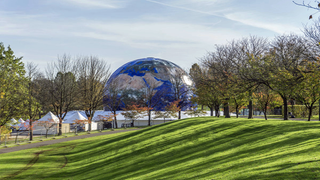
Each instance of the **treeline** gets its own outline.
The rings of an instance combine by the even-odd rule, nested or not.
[[[282,105],[283,109],[284,120],[288,120],[288,103],[293,104],[304,104],[308,110],[308,120],[310,120],[313,110],[320,97],[320,68],[319,55],[320,30],[319,22],[315,22],[314,26],[306,27],[303,32],[305,36],[301,36],[293,34],[277,36],[270,41],[261,37],[252,36],[238,40],[234,40],[226,44],[215,46],[214,50],[210,52],[200,60],[199,64],[194,64],[190,70],[190,74],[195,82],[195,94],[197,95],[194,100],[200,104],[208,106],[217,116],[221,104],[224,108],[225,117],[230,117],[229,112],[229,107],[232,107],[238,114],[240,109],[245,106],[249,106],[249,118],[252,118],[253,106],[254,102],[266,116],[267,109]],[[278,102],[281,98],[281,103]]]
[[[69,110],[84,110],[90,122],[94,114],[97,109],[102,109],[103,97],[105,93],[105,85],[110,75],[110,67],[105,61],[93,56],[84,56],[73,58],[69,56],[65,55],[58,57],[57,61],[48,65],[44,73],[40,72],[35,64],[31,63],[24,65],[21,61],[22,57],[16,57],[10,47],[6,48],[1,42],[0,47],[0,127],[4,126],[13,118],[26,117],[29,121],[29,127],[32,128],[32,123],[40,117],[41,112],[45,112],[52,111],[59,119],[59,135],[62,134],[61,128],[62,122]],[[30,140],[32,140],[32,130],[31,128]]]

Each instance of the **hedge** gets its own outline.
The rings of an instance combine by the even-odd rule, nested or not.
[[[305,105],[288,105],[288,112],[292,112],[293,115],[298,118],[304,118],[308,117],[308,112],[309,114],[308,110]],[[319,108],[318,104],[313,106],[314,107],[312,112],[312,116],[317,115],[319,115]],[[283,116],[284,109],[282,105],[282,114]]]

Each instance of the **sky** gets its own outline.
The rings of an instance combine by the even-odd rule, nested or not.
[[[10,46],[17,57],[23,57],[23,63],[32,62],[37,64],[41,71],[44,71],[48,64],[57,60],[58,56],[65,54],[75,57],[84,56],[95,56],[106,61],[111,67],[111,71],[114,71],[122,65],[133,60],[148,57],[155,57],[171,61],[188,71],[193,63],[198,63],[208,52],[213,51],[216,44],[224,44],[231,41],[247,37],[251,35],[267,38],[272,40],[275,36],[292,33],[301,34],[305,25],[312,25],[313,21],[307,18],[316,11],[295,5],[291,0],[176,0],[0,0],[0,41],[6,46]],[[296,2],[302,3],[302,0],[296,0]],[[316,20],[317,13],[313,16]]]

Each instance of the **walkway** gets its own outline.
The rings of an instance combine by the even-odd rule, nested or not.
[[[23,150],[37,147],[49,145],[53,144],[58,143],[75,140],[78,139],[83,139],[85,138],[99,136],[109,134],[122,133],[120,132],[135,131],[140,129],[123,129],[125,130],[109,131],[99,133],[89,134],[77,136],[70,137],[58,139],[45,141],[41,142],[28,144],[12,147],[0,149],[0,154],[6,153]]]

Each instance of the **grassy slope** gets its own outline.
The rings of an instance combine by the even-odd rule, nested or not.
[[[112,179],[309,179],[320,178],[320,149],[319,144],[320,136],[320,122],[273,121],[258,120],[213,118],[194,118],[175,121],[133,132],[102,136],[74,141],[43,147],[0,155],[0,179]]]

